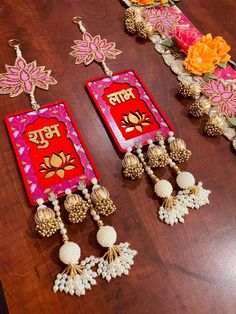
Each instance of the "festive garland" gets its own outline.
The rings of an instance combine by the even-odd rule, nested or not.
[[[189,109],[189,113],[193,116],[198,118],[208,114],[208,119],[205,124],[204,131],[209,136],[214,136],[223,135],[231,141],[235,150],[236,147],[236,72],[233,68],[235,64],[228,53],[231,48],[221,36],[213,38],[211,34],[204,36],[198,31],[182,12],[180,9],[175,6],[174,1],[166,0],[161,1],[145,0],[122,0],[130,7],[126,10],[125,17],[125,26],[128,32],[132,34],[136,34],[140,37],[145,39],[149,38],[154,43],[156,51],[161,54],[165,62],[177,76],[179,82],[179,91],[183,96],[193,98],[194,102]]]

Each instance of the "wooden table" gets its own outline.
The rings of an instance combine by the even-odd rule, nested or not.
[[[138,40],[125,33],[123,25],[125,7],[117,0],[57,1],[40,0],[1,0],[0,70],[4,73],[4,63],[12,64],[16,56],[6,43],[12,38],[19,38],[22,43],[23,54],[28,61],[36,59],[39,64],[51,69],[59,83],[46,92],[37,90],[36,94],[39,104],[66,98],[102,177],[102,182],[109,190],[119,209],[115,214],[103,221],[116,227],[120,241],[128,241],[139,252],[129,277],[123,277],[107,283],[99,278],[97,286],[84,297],[78,298],[59,293],[55,295],[51,289],[55,275],[63,269],[58,257],[58,251],[61,242],[59,233],[48,239],[39,238],[34,229],[34,209],[29,205],[13,151],[3,119],[6,114],[30,107],[26,94],[11,100],[8,96],[1,96],[1,122],[0,126],[1,142],[0,242],[0,275],[10,312],[19,314],[89,313],[126,313],[145,314],[198,313],[231,314],[236,313],[236,269],[235,156],[228,142],[222,137],[212,139],[201,135],[201,123],[197,120],[188,118],[188,100],[180,100],[177,94],[177,79],[164,64],[151,43]],[[178,135],[185,139],[193,153],[191,160],[182,167],[190,171],[212,191],[211,203],[188,216],[184,225],[169,227],[158,220],[156,212],[159,204],[153,193],[153,188],[146,177],[136,182],[126,181],[121,174],[121,161],[84,87],[84,80],[104,74],[96,63],[88,67],[74,65],[74,59],[68,55],[74,39],[79,39],[81,34],[71,21],[74,15],[82,16],[89,31],[93,34],[100,34],[111,41],[115,41],[123,53],[114,61],[108,63],[114,71],[131,67],[135,67],[152,93],[176,128]],[[235,15],[236,5],[234,0],[193,0],[180,2],[179,6],[203,33],[211,32],[215,35],[222,35],[232,46],[231,54],[236,59]],[[85,255],[102,254],[95,240],[96,230],[94,223],[88,218],[82,225],[67,225],[71,239],[79,243]],[[170,178],[173,174],[168,170],[159,172],[162,178]]]

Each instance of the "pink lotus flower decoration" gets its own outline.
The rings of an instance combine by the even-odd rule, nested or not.
[[[32,94],[36,87],[46,90],[49,88],[49,85],[53,85],[57,83],[57,82],[54,78],[50,76],[51,70],[44,70],[46,67],[42,66],[37,67],[36,60],[28,64],[23,57],[17,57],[14,66],[5,65],[7,73],[0,74],[0,94],[10,94],[10,97],[15,97],[24,92],[28,94]]]
[[[174,39],[179,48],[186,54],[187,54],[190,47],[191,46],[195,44],[202,36],[200,32],[197,29],[193,28],[189,28],[178,26],[175,28],[174,35]]]
[[[114,42],[108,43],[106,39],[101,39],[100,35],[98,35],[94,37],[90,34],[86,32],[84,33],[83,34],[83,40],[76,40],[74,41],[76,45],[72,47],[73,51],[70,54],[71,56],[76,57],[76,64],[78,64],[85,63],[83,64],[88,65],[91,63],[95,60],[98,62],[104,62],[106,58],[109,59],[115,59],[117,55],[121,54],[121,50],[115,49],[115,44]]]
[[[234,85],[232,84],[223,84],[221,81],[217,80],[211,80],[207,83],[202,81],[202,93],[208,97],[211,101],[213,106],[219,106],[220,111],[226,115],[227,117],[231,118],[236,116],[236,89]]]
[[[155,8],[148,9],[144,9],[143,12],[143,17],[145,17],[147,22],[148,22],[152,25],[153,29],[157,31],[162,35],[168,35],[169,33],[173,33],[175,28],[178,24],[179,19],[180,21],[180,16],[175,13],[175,12],[170,10],[170,8],[161,7],[153,7]]]

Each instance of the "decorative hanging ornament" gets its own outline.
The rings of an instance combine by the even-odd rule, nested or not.
[[[190,105],[189,110],[190,116],[197,118],[208,116],[205,123],[204,130],[205,134],[212,137],[223,135],[232,142],[234,148],[236,141],[236,79],[235,62],[231,60],[231,56],[229,55],[230,47],[222,36],[218,36],[214,37],[210,34],[202,35],[199,31],[175,4],[172,0],[159,1],[145,0],[123,0],[128,7],[125,13],[125,28],[131,35],[135,34],[142,39],[149,39],[155,46],[155,50],[162,55],[164,61],[177,76],[179,83],[178,87],[179,93],[185,97],[191,98],[195,101]]]
[[[134,69],[125,70],[114,73],[104,63],[107,56],[100,47],[109,47],[114,52],[109,54],[114,56],[117,51],[114,43],[107,44],[107,40],[102,40],[103,44],[100,43],[100,34],[94,37],[87,32],[82,22],[81,18],[75,17],[72,22],[78,24],[79,28],[83,35],[83,41],[76,39],[71,55],[77,58],[76,64],[84,62],[85,66],[95,60],[101,63],[106,74],[106,76],[90,79],[86,82],[86,86],[109,131],[115,142],[117,147],[121,152],[125,153],[123,161],[123,175],[127,178],[133,180],[141,177],[145,171],[150,177],[155,185],[154,189],[159,198],[163,198],[163,203],[159,210],[159,218],[168,224],[172,225],[178,222],[184,222],[184,216],[189,213],[188,209],[207,204],[209,193],[204,191],[201,184],[195,186],[195,178],[192,185],[180,186],[185,190],[178,192],[176,196],[172,195],[173,189],[172,185],[166,180],[160,180],[153,172],[152,168],[163,167],[169,165],[174,165],[178,175],[178,181],[180,185],[190,177],[181,172],[176,167],[174,161],[179,162],[183,162],[189,159],[191,155],[191,151],[187,149],[184,140],[172,137],[169,138],[170,153],[168,153],[164,145],[164,139],[173,134],[173,128],[168,120]],[[147,160],[145,160],[141,147],[148,144]],[[153,144],[156,139],[157,134],[163,136],[158,146]],[[111,251],[107,256],[113,256],[116,252]],[[130,10],[126,13],[131,16],[134,12]],[[100,60],[97,56],[101,56]]]
[[[126,243],[114,246],[112,233],[104,232],[102,236],[98,236],[99,242],[104,247],[104,236],[110,244],[108,248],[108,265],[104,262],[106,258],[87,257],[80,262],[81,250],[79,245],[69,240],[66,227],[61,218],[59,202],[56,198],[66,195],[64,206],[69,215],[69,221],[73,223],[82,222],[86,217],[88,210],[100,228],[104,225],[99,215],[107,216],[115,212],[116,208],[110,197],[108,190],[98,185],[99,174],[87,149],[65,101],[61,101],[41,106],[36,102],[34,94],[36,88],[48,89],[50,85],[57,84],[56,80],[50,75],[52,71],[46,70],[44,66],[37,66],[36,60],[28,64],[22,56],[19,40],[9,40],[9,45],[15,49],[17,57],[14,66],[6,65],[6,73],[0,74],[0,93],[14,97],[24,92],[29,95],[33,110],[26,110],[8,115],[5,119],[30,202],[34,205],[38,205],[35,216],[36,230],[42,237],[50,237],[59,230],[62,236],[63,244],[59,251],[59,258],[66,266],[65,270],[57,276],[53,289],[54,293],[59,291],[79,296],[84,295],[86,291],[96,284],[96,277],[100,274],[101,266],[103,271],[101,275],[104,278],[116,277],[116,275],[128,274],[127,271],[133,263],[133,258],[137,252],[129,249]],[[90,198],[88,187],[96,182]],[[77,194],[72,191],[78,190],[78,182],[82,195]],[[46,205],[47,201],[52,201],[53,209]],[[101,46],[107,51],[105,47],[107,43],[102,41]],[[109,265],[110,272],[103,269]],[[109,49],[110,53],[115,54],[115,50]],[[98,52],[94,57],[99,58]],[[98,42],[96,38],[94,45]]]

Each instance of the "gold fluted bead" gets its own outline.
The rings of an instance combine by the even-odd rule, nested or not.
[[[225,119],[222,115],[218,114],[217,115],[211,116],[207,122],[205,126],[204,131],[208,136],[215,136],[222,135],[224,130]]]
[[[66,197],[65,202],[64,200],[64,205],[65,209],[69,212],[75,209],[75,206],[81,202],[82,200],[82,199],[79,195],[75,194],[68,194]]]

